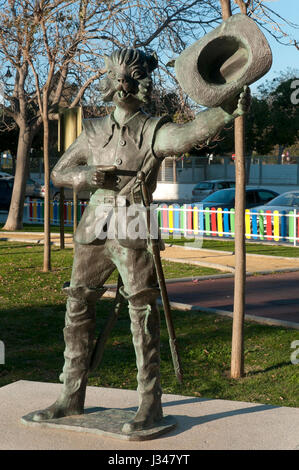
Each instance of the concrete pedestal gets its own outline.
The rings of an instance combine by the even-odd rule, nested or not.
[[[61,384],[44,383],[25,381],[19,381],[0,388],[1,415],[0,424],[0,450],[104,450],[113,452],[117,450],[165,450],[175,452],[182,450],[299,450],[299,408],[277,407],[261,404],[222,400],[206,399],[174,395],[162,395],[164,415],[172,415],[178,424],[172,431],[153,440],[141,441],[128,441],[108,436],[70,430],[37,426],[27,426],[20,421],[22,417],[35,410],[45,408],[55,401],[61,389]],[[126,411],[135,411],[138,400],[136,391],[91,387],[87,388],[86,407],[114,408]]]

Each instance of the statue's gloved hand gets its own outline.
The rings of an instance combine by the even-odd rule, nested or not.
[[[251,103],[251,96],[250,89],[248,86],[244,86],[244,87],[241,93],[234,98],[228,101],[223,103],[221,106],[228,114],[230,114],[235,117],[241,116],[245,114],[249,111]]]
[[[115,171],[117,167],[113,165],[109,166],[103,165],[100,165],[92,167],[88,170],[87,177],[87,181],[90,186],[94,188],[114,189],[116,185],[117,181],[117,177],[116,176]]]

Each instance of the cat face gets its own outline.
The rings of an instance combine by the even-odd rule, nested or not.
[[[126,107],[134,105],[139,106],[143,103],[147,103],[150,99],[152,88],[151,72],[157,65],[157,61],[156,56],[148,56],[138,50],[130,49],[123,49],[113,53],[111,57],[105,56],[106,72],[107,76],[101,83],[102,99],[106,102],[112,101],[118,106]]]

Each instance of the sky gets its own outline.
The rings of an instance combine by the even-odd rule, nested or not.
[[[282,72],[286,71],[289,68],[299,70],[299,50],[294,47],[281,45],[273,38],[269,34],[265,33],[271,47],[273,56],[273,63],[272,67],[266,76],[261,79],[251,86],[253,94],[258,86],[267,80],[271,80],[276,77]],[[299,0],[264,0],[267,5],[272,9],[283,17],[299,25]],[[297,29],[287,28],[287,31],[293,39],[295,39],[299,42],[299,28]]]

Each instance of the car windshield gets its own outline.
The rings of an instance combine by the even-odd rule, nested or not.
[[[202,182],[197,185],[196,185],[195,189],[200,190],[204,190],[213,189],[213,183],[209,182]]]
[[[266,205],[270,206],[274,206],[278,205],[283,206],[299,206],[299,192],[294,192],[296,193],[286,193],[279,196],[273,199]]]
[[[235,194],[235,190],[234,189],[230,190],[226,189],[227,190],[220,190],[210,195],[203,200],[203,202],[207,202],[224,203],[231,202],[234,198]]]

